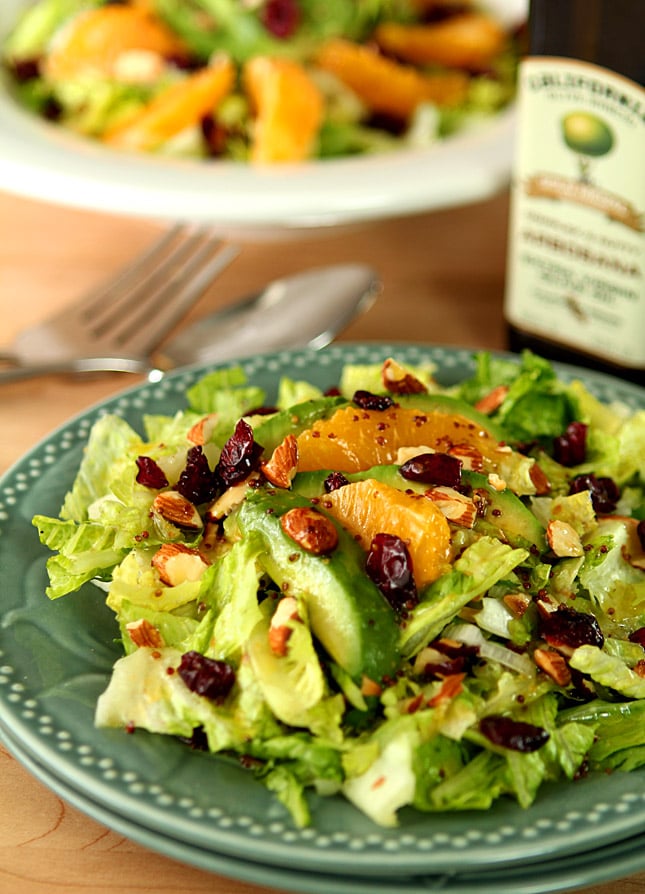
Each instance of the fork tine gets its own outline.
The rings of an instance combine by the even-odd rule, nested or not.
[[[108,281],[91,290],[87,295],[79,299],[74,308],[85,326],[95,320],[97,316],[112,306],[111,301],[115,295],[122,291],[127,291],[130,286],[137,284],[147,269],[154,270],[164,259],[171,244],[183,234],[185,228],[180,224],[176,224],[164,233],[132,263],[118,273]],[[66,315],[71,311],[66,308],[61,314]]]
[[[70,307],[65,308],[44,321],[19,332],[10,351],[1,353],[0,360],[15,364],[28,363],[35,357],[48,362],[78,357],[91,357],[124,355],[141,357],[151,352],[174,324],[210,283],[215,276],[229,264],[239,251],[238,247],[225,245],[207,229],[175,225],[114,279],[87,294]]]
[[[210,237],[172,273],[163,286],[155,290],[142,285],[140,297],[132,306],[132,312],[123,319],[118,331],[114,333],[119,345],[130,354],[141,355],[149,353],[157,344],[159,340],[183,315],[210,283],[239,253],[238,247],[231,245],[221,246],[221,241]]]

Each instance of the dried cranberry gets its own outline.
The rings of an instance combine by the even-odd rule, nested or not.
[[[466,657],[462,656],[451,658],[446,657],[440,660],[426,662],[421,671],[422,676],[427,678],[434,679],[444,677],[461,672],[466,668]]]
[[[255,442],[252,427],[242,418],[237,424],[234,433],[228,440],[222,449],[216,469],[216,473],[222,483],[226,487],[236,484],[245,479],[250,473],[258,468],[263,448]]]
[[[349,484],[349,480],[340,472],[334,471],[327,476],[324,482],[324,489],[327,494],[342,487]]]
[[[423,453],[408,460],[400,468],[400,474],[408,480],[450,487],[458,487],[461,483],[461,477],[462,461],[456,457],[442,453]]]
[[[290,37],[294,34],[300,24],[300,9],[297,0],[266,0],[262,15],[262,23],[267,30],[276,37],[282,39]]]
[[[629,641],[640,645],[645,649],[645,627],[642,627],[629,634]]]
[[[593,508],[598,514],[608,514],[614,512],[621,493],[614,481],[608,477],[597,477],[592,473],[575,476],[570,483],[569,494],[577,493],[585,490],[590,491]]]
[[[583,645],[591,645],[602,647],[604,642],[604,637],[596,619],[593,615],[577,611],[566,606],[560,606],[556,611],[540,614],[539,627],[540,634],[550,646],[574,649]]]
[[[179,675],[185,684],[192,692],[210,699],[220,701],[228,695],[235,681],[235,672],[226,662],[209,658],[195,651],[190,651],[183,654],[178,669]]]
[[[200,121],[200,127],[203,139],[209,155],[212,157],[220,157],[225,153],[228,136],[228,131],[214,115],[210,114],[203,117]]]
[[[341,396],[341,392],[339,386],[331,386],[324,391],[324,396],[329,397],[334,397]]]
[[[394,402],[390,396],[386,395],[378,395],[365,390],[357,390],[354,394],[352,399],[355,404],[362,409],[383,411],[393,406]]]
[[[480,721],[480,730],[493,744],[516,751],[525,753],[535,751],[542,747],[550,738],[547,731],[541,727],[535,725],[499,715],[490,715]]]
[[[208,464],[207,459],[200,445],[196,445],[188,451],[186,465],[179,478],[176,488],[179,493],[192,503],[197,504],[203,503],[213,498],[216,491],[216,479]]]
[[[166,487],[169,483],[164,472],[152,458],[144,455],[137,457],[136,463],[139,470],[136,477],[136,482],[150,488],[157,489]]]
[[[395,610],[400,611],[413,606],[418,600],[416,586],[413,575],[411,558],[405,542],[396,535],[378,532],[372,540],[366,562],[366,570],[369,577],[377,586]]]
[[[189,737],[179,737],[181,741],[188,745],[192,750],[199,751],[208,751],[209,748],[207,735],[203,727],[200,726],[193,729],[192,735]]]
[[[40,67],[41,61],[39,57],[29,57],[20,59],[12,60],[9,63],[10,70],[17,81],[23,83],[34,79],[40,76]]]
[[[569,467],[578,465],[585,461],[586,453],[586,447],[587,425],[578,421],[574,421],[568,425],[564,433],[553,440],[553,454],[556,461],[565,466]]]

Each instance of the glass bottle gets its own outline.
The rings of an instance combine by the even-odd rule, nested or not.
[[[518,126],[511,200],[505,315],[513,351],[527,347],[549,358],[605,370],[645,385],[645,88],[645,0],[531,0],[529,18],[529,52],[520,65],[518,93]]]

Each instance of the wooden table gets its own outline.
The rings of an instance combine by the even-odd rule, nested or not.
[[[302,235],[289,244],[260,240],[245,244],[240,256],[198,303],[189,316],[196,317],[258,287],[268,279],[319,264],[360,260],[375,266],[381,275],[385,291],[373,307],[343,333],[343,340],[406,340],[496,348],[504,348],[502,312],[507,214],[505,195],[479,205],[343,231]],[[0,894],[54,894],[58,892],[122,894],[143,894],[165,892],[229,894],[269,894],[269,889],[220,877],[159,856],[88,819],[37,781],[0,745]],[[0,194],[0,344],[8,344],[21,328],[44,318],[124,263],[155,236],[159,228],[155,223],[58,208]],[[56,376],[2,387],[0,394],[0,473],[63,420],[136,380],[132,376],[114,375],[74,380]],[[628,879],[588,889],[589,894],[644,894],[645,873]]]

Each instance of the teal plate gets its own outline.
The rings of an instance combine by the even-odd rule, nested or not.
[[[548,894],[568,891],[629,876],[643,868],[642,852],[645,848],[645,835],[631,837],[593,851],[541,862],[538,867],[519,864],[499,870],[477,870],[473,873],[444,872],[437,874],[400,875],[390,879],[300,871],[266,865],[231,857],[153,832],[121,815],[113,813],[94,803],[86,793],[75,791],[23,753],[20,744],[12,741],[5,733],[4,743],[23,763],[30,772],[62,798],[97,821],[136,842],[168,857],[230,878],[303,894],[418,894],[435,891],[444,894],[489,894],[493,888],[497,894]]]
[[[92,586],[52,603],[45,597],[47,552],[41,546],[30,520],[35,513],[56,515],[77,468],[90,427],[104,412],[118,413],[139,429],[143,413],[173,413],[185,404],[185,391],[206,369],[190,368],[129,390],[85,412],[49,435],[0,480],[0,731],[19,745],[18,758],[42,767],[52,781],[91,801],[93,809],[145,830],[150,847],[156,839],[242,863],[280,868],[282,872],[372,878],[374,883],[419,874],[489,872],[568,857],[618,843],[642,833],[645,823],[645,771],[590,776],[573,784],[546,785],[528,811],[505,799],[484,813],[432,814],[403,811],[398,829],[380,829],[341,798],[312,798],[313,826],[295,829],[281,805],[236,762],[199,753],[168,737],[94,728],[94,705],[119,654],[116,625],[99,591]],[[472,372],[472,352],[456,348],[374,343],[333,345],[320,352],[283,352],[240,360],[251,382],[265,387],[270,402],[282,375],[306,378],[324,388],[334,385],[344,363],[377,363],[392,354],[405,363],[435,362],[441,382],[452,384]],[[633,408],[645,407],[645,391],[627,383],[585,371],[562,368],[562,376],[579,377],[603,400],[621,400]]]

